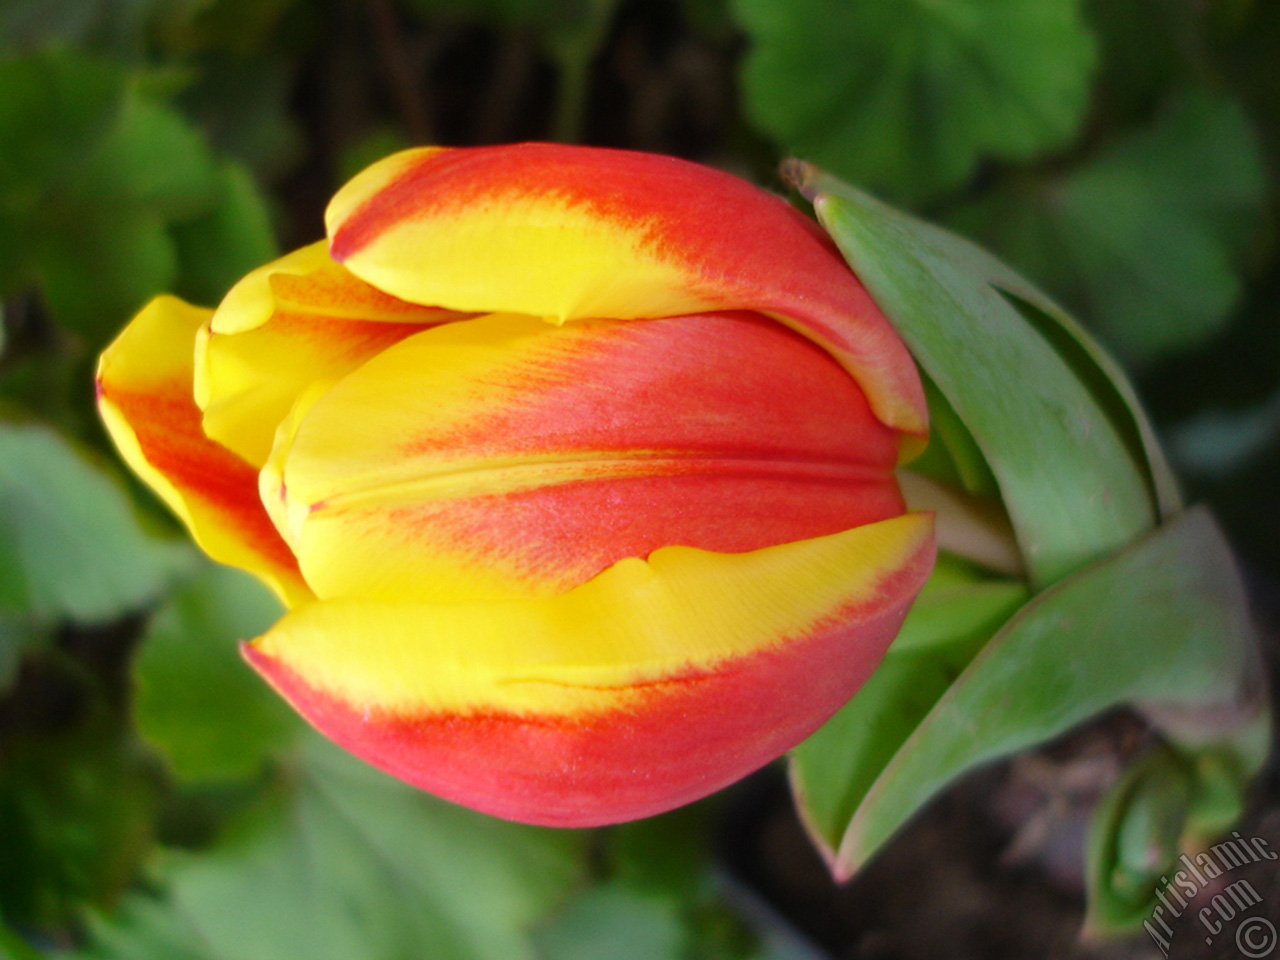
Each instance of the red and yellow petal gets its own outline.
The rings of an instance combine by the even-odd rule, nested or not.
[[[257,467],[264,464],[269,454],[277,425],[287,416],[299,394],[313,382],[333,382],[398,341],[425,328],[468,316],[409,303],[376,290],[330,260],[324,242],[300,249],[251,273],[232,289],[197,337],[193,395],[203,412],[204,433]]]
[[[804,334],[832,354],[860,383],[878,417],[889,426],[920,437],[926,431],[927,411],[919,379],[907,350],[828,239],[815,225],[781,200],[727,174],[673,158],[623,151],[538,144],[444,150],[432,148],[396,154],[362,172],[335,196],[326,214],[331,255],[362,279],[401,299],[463,311],[524,313],[556,321],[595,317],[626,319],[743,309],[764,313]]]
[[[106,426],[124,458],[186,524],[198,544],[214,559],[245,569],[261,577],[291,606],[314,598],[300,576],[294,557],[270,521],[257,496],[257,471],[242,459],[208,439],[201,430],[200,413],[192,398],[193,352],[197,330],[209,319],[210,311],[194,307],[174,297],[161,296],[145,307],[100,358],[97,379],[99,407]]]
[[[438,600],[552,595],[577,586],[624,557],[642,557],[674,543],[732,554],[817,537],[898,515],[905,509],[893,473],[901,436],[875,419],[857,385],[829,355],[786,328],[750,314],[711,314],[634,322],[588,321],[553,327],[525,316],[491,316],[435,328],[403,340],[293,412],[263,472],[262,495],[318,597]]]
[[[318,729],[348,749],[397,777],[468,806],[511,819],[561,826],[589,826],[651,815],[706,795],[762,765],[809,734],[856,691],[878,663],[933,563],[932,519],[907,515],[825,537],[730,556],[676,546],[622,561],[590,582],[557,597],[494,602],[427,604],[350,600],[320,602],[291,614],[245,650],[249,661]]]

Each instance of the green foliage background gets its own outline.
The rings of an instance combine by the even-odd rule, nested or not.
[[[632,0],[0,0],[0,957],[193,958],[743,958],[803,955],[729,896],[710,859],[719,800],[649,822],[588,835],[519,828],[447,806],[369,772],[311,736],[239,662],[233,643],[273,620],[274,602],[242,577],[201,562],[159,505],[117,467],[92,408],[94,357],[148,297],[167,290],[211,306],[242,273],[286,248],[318,237],[324,199],[362,164],[411,142],[480,143],[553,138],[668,152],[728,168],[777,189],[776,161],[792,153],[985,243],[1075,310],[1133,371],[1184,477],[1223,516],[1258,580],[1280,578],[1280,344],[1276,174],[1280,166],[1280,4],[1260,0]]]

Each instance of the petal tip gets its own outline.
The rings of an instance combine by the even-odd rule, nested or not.
[[[238,643],[238,649],[241,656],[251,667],[260,672],[266,665],[269,658],[265,655],[258,645],[261,638],[243,640]]]
[[[279,659],[266,649],[263,641],[267,639],[267,635],[240,641],[238,645],[240,656],[258,675],[280,694],[285,695],[280,682],[281,673],[288,669]]]

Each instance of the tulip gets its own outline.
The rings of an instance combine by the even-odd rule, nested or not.
[[[434,793],[495,815],[535,823],[581,827],[650,815],[704,796],[770,761],[810,734],[858,690],[882,657],[934,562],[932,517],[907,511],[893,470],[923,442],[927,416],[918,374],[904,346],[824,233],[783,201],[727,174],[667,157],[529,143],[497,148],[408,150],[372,165],[339,191],[326,212],[328,238],[248,274],[212,312],[163,296],[146,306],[102,357],[97,381],[102,415],[123,456],[174,510],[209,556],[259,575],[290,607],[280,623],[242,648],[250,664],[323,734],[387,772]]]

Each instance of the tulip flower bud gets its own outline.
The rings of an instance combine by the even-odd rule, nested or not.
[[[163,296],[145,308],[100,359],[100,410],[126,461],[168,502],[211,557],[256,573],[291,609],[273,629],[245,646],[246,659],[320,731],[380,768],[437,794],[506,818],[574,827],[649,815],[706,795],[771,760],[809,735],[856,692],[879,662],[934,563],[932,516],[907,510],[894,469],[922,445],[928,419],[923,390],[908,350],[824,233],[783,201],[729,175],[674,159],[618,151],[529,144],[510,147],[406,150],[367,169],[337,193],[327,212],[328,238],[248,274],[212,312]]]

